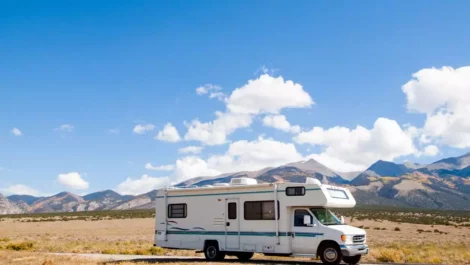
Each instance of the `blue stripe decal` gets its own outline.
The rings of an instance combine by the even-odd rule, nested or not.
[[[273,193],[273,191],[271,190],[269,191],[261,191],[245,192],[241,192],[225,193],[221,193],[201,194],[197,194],[183,195],[179,195],[167,196],[168,198],[185,197],[207,196],[211,196],[230,195],[249,194],[256,194],[269,193]],[[311,189],[306,189],[306,191],[310,191],[321,190],[320,188],[309,188]],[[155,198],[164,198],[164,196],[158,196]],[[278,190],[278,192],[285,192],[285,190]]]
[[[224,231],[167,231],[167,234],[182,235],[214,235],[225,236],[226,232]],[[229,231],[228,230],[227,235],[232,236],[262,236],[275,237],[277,233],[273,232],[261,232],[241,231],[240,233],[235,231]],[[323,236],[323,233],[313,233],[299,232],[295,232],[295,236],[298,237],[310,237]],[[292,236],[292,232],[279,232],[279,236]]]

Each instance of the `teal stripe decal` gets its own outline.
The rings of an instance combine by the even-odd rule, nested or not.
[[[242,192],[224,193],[220,193],[202,194],[198,194],[182,195],[178,195],[168,196],[168,198],[185,197],[207,196],[211,196],[230,195],[249,194],[256,194],[269,193],[273,193],[273,191],[271,190],[269,191],[260,191],[246,192]],[[311,189],[306,189],[306,191],[310,191],[321,190],[320,188],[309,188]],[[155,198],[164,198],[164,196],[158,196]],[[285,192],[285,190],[278,190],[278,192]]]
[[[167,234],[182,235],[212,235],[225,236],[225,231],[167,231]],[[240,236],[262,236],[275,237],[277,233],[273,232],[247,232],[241,231]],[[296,232],[295,235],[297,237],[310,237],[323,236],[323,233],[316,233]],[[292,232],[279,232],[279,236],[292,236]],[[233,236],[238,236],[239,234],[240,233],[236,232],[229,231],[226,235]]]

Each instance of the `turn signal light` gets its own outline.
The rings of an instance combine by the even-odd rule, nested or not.
[[[341,240],[344,242],[346,242],[347,238],[345,235],[341,235]]]

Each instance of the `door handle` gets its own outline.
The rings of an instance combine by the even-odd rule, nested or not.
[[[230,226],[230,222],[226,222],[226,226]]]
[[[291,233],[292,238],[295,238],[295,233]]]

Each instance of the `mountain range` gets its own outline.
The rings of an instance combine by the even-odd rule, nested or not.
[[[175,185],[180,188],[198,186],[213,185],[217,183],[229,183],[232,178],[241,177],[255,178],[259,183],[288,182],[305,182],[306,178],[311,177],[317,178],[323,183],[346,186],[351,190],[359,204],[370,204],[409,207],[461,210],[470,210],[470,153],[457,157],[446,158],[427,165],[406,162],[402,164],[379,160],[362,172],[337,172],[313,159],[287,164],[282,166],[265,168],[257,171],[247,171],[228,173],[213,177],[197,177]],[[26,195],[13,195],[6,197],[0,194],[0,214],[85,211],[138,209],[153,208],[155,203],[156,190],[136,196],[121,195],[111,190],[106,190],[82,196],[67,192],[62,192],[53,196],[45,197],[37,197]]]

